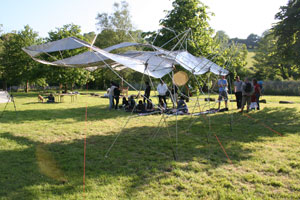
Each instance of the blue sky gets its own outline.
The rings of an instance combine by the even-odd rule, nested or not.
[[[97,30],[95,25],[97,13],[103,13],[101,12],[112,13],[113,3],[117,1],[109,0],[2,0],[0,10],[0,24],[3,24],[3,28],[4,32],[9,32],[13,30],[21,30],[27,24],[40,34],[39,35],[46,38],[48,32],[69,23],[73,23],[81,26],[83,33]],[[202,0],[202,2],[210,7],[210,11],[216,14],[211,17],[210,25],[216,30],[223,30],[231,37],[246,38],[249,34],[254,33],[260,35],[275,22],[274,15],[279,11],[279,7],[287,4],[288,0]],[[159,20],[165,17],[164,10],[169,10],[172,8],[170,0],[128,0],[133,23],[136,28],[146,31],[159,29]]]

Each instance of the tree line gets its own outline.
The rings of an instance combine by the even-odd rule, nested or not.
[[[283,71],[289,77],[295,75],[295,72],[299,72],[299,60],[291,60],[292,57],[300,54],[288,52],[286,44],[294,50],[299,49],[299,36],[295,39],[296,43],[284,37],[296,38],[291,32],[294,25],[290,21],[286,21],[287,17],[285,15],[291,13],[286,10],[299,6],[297,1],[290,1],[286,7],[282,7],[280,12],[275,16],[281,21],[271,30],[267,34],[260,38],[253,34],[249,35],[247,44],[228,38],[224,32],[219,31],[215,34],[208,22],[211,15],[208,11],[208,7],[199,0],[173,0],[173,7],[159,23],[163,27],[160,31],[145,32],[135,29],[132,24],[127,2],[114,3],[114,13],[99,13],[96,17],[99,34],[93,32],[87,33],[81,33],[80,26],[73,24],[67,24],[48,33],[48,37],[42,38],[27,24],[23,30],[15,31],[8,33],[2,33],[0,28],[0,82],[4,90],[11,85],[24,85],[27,92],[30,85],[41,86],[59,86],[66,91],[75,87],[84,87],[88,84],[89,88],[102,89],[106,89],[109,85],[110,81],[120,81],[118,77],[106,67],[100,68],[92,72],[82,68],[70,68],[49,66],[38,63],[33,60],[26,54],[22,51],[22,47],[40,44],[53,41],[72,36],[76,37],[91,43],[95,37],[94,45],[103,49],[109,46],[123,42],[130,42],[149,43],[170,50],[186,49],[195,56],[204,56],[230,71],[232,78],[236,75],[245,76],[250,73],[245,67],[247,54],[247,47],[256,48],[257,52],[255,68],[258,69],[256,75],[265,78],[273,78],[262,71],[268,72],[267,67],[274,67],[275,57],[278,63],[284,61],[284,66],[294,70],[290,72],[286,67]],[[129,82],[138,83],[143,80],[142,74],[128,69],[117,72]],[[63,52],[60,54],[51,53],[51,57],[47,58],[53,61],[72,56],[87,50],[88,49],[78,49]],[[262,47],[267,48],[262,42],[266,42],[266,37],[274,37],[276,41],[275,46],[269,46],[267,50],[272,52],[277,51],[277,55],[281,54],[281,58],[274,55],[264,55]],[[205,85],[211,74],[207,74],[195,80]],[[184,44],[178,45],[181,37],[180,36],[188,30]],[[127,48],[113,52],[120,53],[130,50],[138,50],[140,49]],[[287,24],[292,27],[288,33],[281,30],[282,27],[286,28]],[[274,63],[273,65],[266,61],[267,58]],[[182,70],[180,66],[176,66],[176,70]],[[278,68],[278,74],[282,73]],[[299,31],[294,33],[299,35]]]

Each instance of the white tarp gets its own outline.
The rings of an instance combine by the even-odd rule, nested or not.
[[[200,75],[210,71],[211,72],[217,75],[227,75],[229,72],[216,64],[213,62],[209,60],[204,57],[196,57],[186,51],[185,51],[178,53],[176,56],[176,61],[186,69],[193,73],[197,75]]]
[[[4,103],[11,102],[9,93],[6,91],[0,91],[0,103]]]
[[[203,57],[196,57],[186,51],[168,51],[155,46],[136,43],[125,42],[107,48],[103,50],[91,45],[86,42],[74,37],[71,37],[49,43],[23,48],[24,51],[33,57],[33,59],[41,63],[50,65],[74,67],[98,67],[109,62],[113,61],[139,72],[149,75],[156,78],[160,78],[172,71],[174,64],[179,64],[192,73],[199,75],[203,74],[209,71],[218,75],[227,75],[228,71],[209,60]],[[94,51],[89,51],[64,59],[51,62],[41,60],[35,57],[41,53],[59,51],[78,48],[85,47],[92,49]],[[137,51],[127,52],[123,54],[113,54],[108,52],[117,49],[132,46],[140,46],[138,45],[151,47],[157,51]],[[96,68],[88,68],[92,70]]]
[[[197,75],[201,75],[207,72],[211,72],[217,75],[226,75],[230,72],[204,57],[198,57],[194,56],[188,52],[186,51],[173,51],[175,52],[168,51],[158,47],[154,47],[155,49],[164,54],[169,58],[173,58],[176,63],[177,63],[192,73]]]
[[[86,42],[74,37],[69,37],[56,41],[50,42],[43,44],[39,45],[35,45],[28,47],[22,48],[24,51],[33,57],[34,57],[42,53],[48,53],[53,52],[66,50],[75,49],[82,47],[89,44]],[[78,43],[79,40],[82,43]]]

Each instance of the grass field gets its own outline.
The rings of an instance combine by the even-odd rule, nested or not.
[[[245,67],[248,69],[253,68],[254,60],[253,56],[254,57],[255,56],[255,52],[252,50],[248,50],[248,53],[246,59],[247,65]]]
[[[157,133],[158,122],[162,119],[161,115],[132,117],[124,130],[120,132],[130,114],[123,111],[107,111],[108,100],[87,95],[80,95],[76,102],[71,103],[69,98],[65,96],[65,102],[52,104],[37,103],[37,93],[16,93],[15,98],[17,112],[14,111],[13,103],[9,103],[0,121],[0,199],[143,199],[300,199],[300,97],[264,96],[267,101],[260,111],[251,111],[248,115],[238,113],[233,102],[230,106],[230,111],[216,114],[195,117],[187,116],[178,116],[178,135],[176,135],[176,117],[170,115]],[[105,156],[108,149],[118,134],[121,134],[106,159]],[[84,161],[84,144],[86,136],[85,184],[83,187]],[[297,104],[278,104],[278,100],[289,100]],[[196,101],[189,101],[190,110]],[[1,114],[6,104],[0,104]],[[225,149],[229,159],[226,156],[218,140]],[[205,102],[201,100],[201,108]]]

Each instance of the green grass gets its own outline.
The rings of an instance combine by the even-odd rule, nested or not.
[[[254,59],[253,57],[255,56],[255,52],[253,51],[249,51],[248,49],[248,53],[246,59],[247,65],[245,67],[248,69],[252,67],[253,67]]]
[[[13,103],[9,103],[0,121],[0,199],[83,199],[84,139],[86,135],[86,160],[85,199],[300,199],[300,130],[299,97],[264,96],[268,104],[262,104],[262,110],[248,113],[251,118],[236,112],[234,103],[231,104],[229,112],[197,117],[178,116],[178,143],[176,149],[176,117],[169,117],[156,136],[161,115],[157,115],[132,118],[122,132],[107,158],[104,157],[109,147],[120,132],[130,113],[119,111],[107,111],[108,100],[84,95],[79,96],[77,102],[71,103],[69,97],[65,97],[65,102],[52,104],[37,103],[37,93],[16,93],[15,98],[17,112],[14,111]],[[215,136],[220,140],[232,163],[229,162]],[[278,104],[278,100],[289,100],[298,104]],[[0,112],[4,109],[5,104],[0,104]],[[84,119],[87,106],[87,123]],[[192,100],[189,104],[191,110],[194,103]],[[229,123],[232,119],[232,131]],[[193,125],[187,129],[193,120]],[[206,102],[201,101],[201,106]],[[177,160],[173,159],[177,154]],[[284,136],[278,135],[276,131]]]

